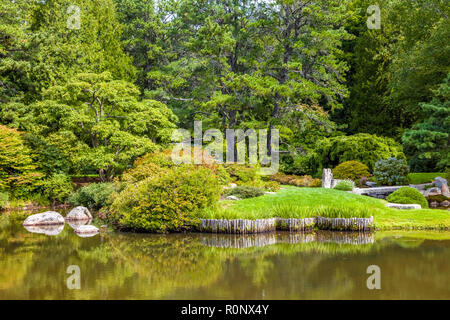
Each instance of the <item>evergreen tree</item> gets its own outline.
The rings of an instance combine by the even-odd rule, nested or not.
[[[411,157],[410,162],[411,166],[414,171],[428,171],[441,170],[450,167],[450,73],[445,80],[434,93],[436,93],[432,101],[428,103],[423,103],[419,105],[427,117],[423,122],[416,125],[411,129],[405,131],[403,138],[403,143],[406,153]]]

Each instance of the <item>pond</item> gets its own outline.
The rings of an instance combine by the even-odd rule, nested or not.
[[[201,234],[175,234],[165,235],[120,233],[108,232],[86,238],[78,237],[68,223],[57,231],[46,230],[47,235],[27,231],[22,225],[23,218],[4,214],[0,219],[0,299],[450,299],[450,232],[379,232],[372,234],[337,233],[325,232],[299,233],[281,233],[247,236]],[[369,276],[367,269],[371,265],[380,266],[381,290],[368,290],[366,283]],[[69,266],[79,266],[80,275],[80,289],[69,289],[67,283],[72,274]]]

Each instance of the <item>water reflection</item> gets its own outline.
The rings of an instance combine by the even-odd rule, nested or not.
[[[435,241],[419,233],[401,233],[363,235],[347,233],[316,233],[300,234],[278,233],[244,237],[224,235],[188,234],[154,235],[111,233],[89,238],[79,238],[71,228],[65,228],[55,236],[28,232],[21,224],[23,219],[14,220],[0,216],[0,299],[276,299],[450,299],[450,276],[448,264],[450,260],[450,233],[435,234]],[[366,269],[371,264],[380,265],[382,276],[382,290],[368,290],[366,286]],[[71,290],[66,287],[68,265],[79,265],[81,272],[81,290]]]
[[[24,227],[28,232],[35,233],[43,234],[51,236],[54,236],[59,234],[63,231],[64,227],[64,224],[60,225],[49,225],[29,226],[24,226]]]
[[[282,243],[297,244],[314,242],[323,243],[350,244],[356,245],[369,244],[374,243],[374,233],[334,232],[319,231],[317,232],[297,232],[293,233],[285,232],[272,233],[253,235],[230,235],[218,234],[203,236],[202,239],[202,244],[206,246],[225,248],[241,248],[262,247]]]

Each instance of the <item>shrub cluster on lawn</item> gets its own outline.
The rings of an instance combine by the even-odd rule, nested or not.
[[[392,203],[407,204],[419,204],[424,208],[428,208],[428,202],[424,196],[421,192],[414,188],[408,187],[403,187],[390,194],[386,199],[386,200]]]
[[[342,180],[344,181],[339,181],[334,188],[334,189],[344,191],[352,191],[354,186],[354,185],[353,181],[347,180]]]
[[[196,167],[192,165],[184,165],[178,167],[166,168],[162,174],[156,177],[145,179],[134,184],[129,185],[121,192],[113,196],[113,201],[110,208],[108,217],[112,219],[120,228],[137,231],[158,232],[181,231],[189,228],[198,221],[197,212],[202,209],[216,205],[219,199],[220,187],[215,175],[211,170],[200,166]]]
[[[199,165],[187,164],[176,165],[172,161],[170,151],[151,153],[137,160],[133,168],[124,173],[121,179],[116,181],[116,190],[111,197],[107,217],[121,229],[151,232],[159,232],[182,231],[188,229],[198,221],[198,211],[216,205],[219,199],[221,190],[221,184],[227,180],[227,175],[219,164],[211,163],[204,163]]]
[[[264,189],[258,187],[248,186],[237,186],[237,187],[230,189],[227,190],[226,195],[229,196],[235,196],[241,199],[244,199],[258,197],[264,195]]]
[[[376,180],[379,185],[385,185],[390,186],[408,184],[408,179],[409,169],[405,160],[403,159],[391,158],[390,158],[376,162],[374,172],[374,176]]]
[[[360,185],[361,178],[366,177],[366,178],[371,176],[368,167],[364,164],[358,161],[347,161],[340,164],[332,170],[334,179],[338,179],[351,180],[355,182],[356,184]]]
[[[77,191],[70,195],[67,201],[70,204],[74,206],[83,206],[94,209],[100,209],[108,204],[108,200],[111,196],[115,190],[113,183],[93,183],[79,189]]]
[[[269,177],[270,180],[275,181],[283,185],[291,185],[299,187],[321,187],[321,181],[320,179],[316,179],[311,176],[307,175],[302,176],[290,175],[286,175],[282,173],[278,173]]]

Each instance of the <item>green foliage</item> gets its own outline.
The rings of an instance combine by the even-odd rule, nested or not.
[[[98,210],[108,205],[109,204],[108,200],[114,192],[115,190],[113,183],[93,183],[79,189],[75,192],[71,194],[67,201],[70,204],[74,206],[85,206],[85,207]]]
[[[424,208],[428,208],[428,202],[424,196],[421,192],[414,188],[408,187],[403,187],[390,194],[386,199],[386,200],[393,203],[408,204],[419,204]]]
[[[370,177],[370,173],[367,166],[358,161],[347,161],[340,164],[332,170],[334,179],[348,179],[353,181],[358,184],[360,184],[360,179],[363,177]]]
[[[423,111],[427,116],[424,122],[417,124],[410,129],[405,131],[402,139],[405,151],[410,157],[410,163],[412,170],[419,171],[425,170],[444,169],[450,166],[450,72],[444,83],[435,91],[435,95],[433,99],[430,103],[422,103],[421,107]]]
[[[83,73],[71,78],[68,83],[51,87],[44,94],[47,100],[36,103],[20,111],[21,116],[17,118],[17,125],[34,134],[44,136],[47,141],[66,153],[76,171],[89,171],[93,169],[99,172],[102,181],[110,180],[117,174],[124,170],[137,157],[159,148],[159,144],[167,144],[170,140],[171,134],[175,126],[176,117],[163,103],[152,100],[139,100],[139,90],[132,84],[122,80],[113,80],[110,73],[95,74],[89,73]]]
[[[353,18],[345,27],[350,33],[355,35],[354,39],[343,44],[346,60],[351,67],[348,79],[350,98],[344,102],[344,110],[333,116],[340,124],[348,125],[348,133],[363,132],[400,138],[404,130],[409,128],[419,120],[428,117],[419,107],[420,102],[431,100],[432,90],[437,88],[449,71],[450,50],[447,41],[449,37],[448,19],[450,12],[447,0],[414,1],[392,0],[380,0],[376,2],[381,9],[381,30],[369,30],[366,23],[369,15],[365,12],[369,6],[375,3],[370,0],[354,0],[348,6],[355,11]]]
[[[347,181],[343,180],[343,181],[338,182],[334,188],[334,189],[344,191],[352,191],[354,186],[354,185],[353,181]]]
[[[221,165],[217,167],[216,174],[219,184],[225,186],[230,184],[232,180],[230,175],[223,165]]]
[[[20,133],[16,130],[0,125],[0,191],[6,191],[16,198],[22,198],[27,196],[37,189],[38,180],[44,175],[38,171],[36,165],[31,157],[31,150],[25,145]]]
[[[318,143],[311,159],[311,168],[314,173],[322,171],[322,168],[329,168],[334,167],[343,162],[356,160],[364,164],[372,171],[376,162],[381,159],[395,157],[405,159],[401,145],[396,142],[392,139],[368,134],[357,134],[352,136],[340,136],[324,139]]]
[[[216,205],[219,199],[220,187],[215,175],[207,168],[187,165],[167,169],[162,175],[144,180],[127,186],[123,191],[115,195],[110,209],[109,218],[116,222],[120,228],[138,231],[155,232],[161,232],[180,231],[188,229],[197,222],[197,212],[202,209]]]
[[[226,164],[225,167],[230,176],[236,180],[236,182],[242,183],[246,183],[254,181],[259,179],[258,172],[258,168],[254,166],[237,164]]]
[[[40,184],[42,190],[42,194],[49,200],[53,202],[58,202],[63,203],[67,198],[73,191],[73,184],[70,177],[64,174],[60,173],[59,174],[55,174],[43,180]]]
[[[260,188],[256,187],[248,186],[237,186],[237,187],[229,189],[226,193],[227,196],[235,196],[241,199],[244,199],[258,197],[264,195],[264,190]]]
[[[385,185],[389,186],[405,184],[409,182],[408,179],[409,169],[404,159],[390,158],[378,161],[375,165],[374,176],[379,185]]]
[[[0,191],[0,210],[5,208],[7,206],[9,198],[9,195],[6,193],[1,193]]]

